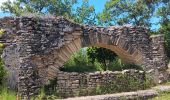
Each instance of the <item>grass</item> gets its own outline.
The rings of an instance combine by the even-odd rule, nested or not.
[[[0,100],[16,100],[17,98],[16,93],[12,91],[7,90],[7,88],[3,88],[0,94]]]
[[[170,92],[162,92],[164,93],[160,93],[159,96],[152,99],[150,100],[170,100]]]
[[[5,87],[2,87],[0,90],[0,100],[21,100],[21,98],[19,97],[17,97],[17,93],[14,91],[9,90]],[[57,99],[57,97],[53,95],[48,96],[44,94],[46,93],[45,92],[44,89],[41,89],[41,91],[39,95],[36,97],[30,99],[33,100],[53,100]]]
[[[150,100],[170,100],[170,91],[166,92],[159,92],[159,96],[156,97]],[[170,81],[165,82],[167,83],[161,84],[164,85],[170,85]]]

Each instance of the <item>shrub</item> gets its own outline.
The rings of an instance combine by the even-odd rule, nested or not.
[[[143,70],[141,66],[130,63],[126,63],[122,62],[122,60],[121,59],[117,57],[116,59],[109,64],[109,70],[114,71],[121,71],[127,69],[132,69]]]
[[[6,73],[5,68],[4,70],[4,66],[0,58],[0,85],[2,85],[4,77]]]
[[[65,63],[63,68],[60,68],[61,71],[72,72],[84,72],[99,71],[103,69],[101,68],[99,63],[96,62],[94,63],[89,62],[86,54],[86,50],[84,49],[82,49],[78,52],[77,52],[71,56],[71,58]]]
[[[1,87],[4,83],[4,78],[6,74],[6,73],[2,59],[0,57],[0,89]],[[2,54],[2,48],[0,48],[0,54]]]

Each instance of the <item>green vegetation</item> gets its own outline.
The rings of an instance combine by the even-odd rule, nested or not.
[[[16,100],[17,97],[15,92],[12,91],[7,89],[7,87],[2,87],[4,88],[1,88],[0,96],[0,100]]]
[[[90,63],[88,60],[88,58],[86,52],[86,48],[84,49],[82,49],[76,53],[72,55],[72,57],[65,63],[63,68],[59,69],[62,71],[73,72],[86,72],[95,71],[99,71],[103,69],[100,68],[100,64],[96,62],[94,63]]]
[[[170,100],[170,93],[161,93],[159,96],[152,99],[150,100]]]
[[[72,72],[86,72],[103,71],[109,70],[112,71],[121,71],[125,69],[132,69],[143,70],[141,66],[135,65],[136,64],[125,63],[119,58],[117,56],[114,52],[108,49],[96,47],[91,47],[89,48],[84,48],[77,52],[73,54],[70,58],[64,65],[64,67],[60,68],[61,71]]]
[[[161,27],[158,31],[158,33],[164,34],[165,40],[165,46],[167,53],[167,55],[170,59],[170,21],[168,18],[167,20],[161,23]]]
[[[166,91],[162,92],[163,91],[158,91],[159,93],[160,94],[156,97],[152,99],[149,100],[170,100],[170,91]],[[170,85],[170,81],[166,81],[168,82],[162,84],[162,85],[169,86]]]
[[[4,80],[4,76],[6,75],[6,71],[5,71],[1,58],[0,61],[0,89],[2,85]]]
[[[108,70],[109,65],[108,67],[108,65],[116,59],[117,55],[112,51],[111,50],[99,47],[91,47],[87,48],[87,54],[88,58],[91,63],[95,64],[95,62],[101,63],[99,64],[101,65],[103,70],[105,71]]]
[[[152,99],[149,100],[170,100],[170,91],[159,92],[158,90],[159,94],[157,97],[156,97]],[[169,84],[169,83],[168,82],[168,84]]]
[[[2,59],[0,57],[0,91],[1,93],[1,89],[4,84],[5,83],[4,78],[6,75],[7,74],[5,69],[4,66]],[[3,44],[0,43],[0,56],[2,54],[3,48]]]
[[[110,71],[121,71],[126,69],[130,69],[143,70],[143,68],[141,66],[130,63],[126,63],[121,60],[121,59],[117,57],[117,58],[108,65],[110,67],[108,67]]]

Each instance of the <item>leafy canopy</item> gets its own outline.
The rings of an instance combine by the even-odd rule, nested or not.
[[[104,70],[107,70],[108,68],[109,63],[111,63],[114,59],[115,61],[115,59],[117,55],[112,51],[108,49],[97,47],[89,47],[87,50],[87,54],[88,58],[90,61],[90,62],[94,63],[96,61],[102,64]]]

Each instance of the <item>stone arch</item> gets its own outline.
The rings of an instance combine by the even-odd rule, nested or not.
[[[143,66],[144,70],[148,72],[153,79],[157,82],[160,80],[166,80],[167,76],[166,70],[167,68],[166,55],[164,51],[164,41],[162,35],[155,36],[150,38],[148,34],[148,29],[138,26],[115,26],[105,27],[82,25],[78,24],[70,21],[62,17],[41,18],[33,17],[7,17],[0,19],[0,28],[4,30],[4,34],[0,37],[0,41],[6,45],[3,53],[2,57],[8,70],[16,69],[15,70],[19,74],[15,76],[18,78],[18,89],[22,96],[26,96],[28,97],[37,93],[38,93],[40,87],[44,84],[50,79],[52,79],[56,77],[58,69],[62,66],[64,62],[68,60],[71,54],[83,47],[93,46],[93,45],[102,47],[113,50],[118,56],[126,61],[135,63]]]

